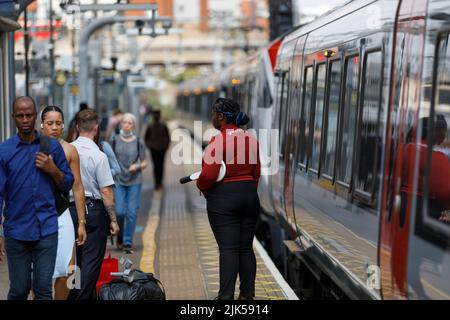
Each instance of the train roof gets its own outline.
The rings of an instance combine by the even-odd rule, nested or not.
[[[312,31],[322,26],[332,22],[350,13],[376,1],[377,0],[350,0],[346,3],[325,13],[309,23],[300,26],[295,29],[288,31],[288,33],[284,35],[284,39],[283,42],[288,42]]]

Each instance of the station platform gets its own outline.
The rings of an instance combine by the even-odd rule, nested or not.
[[[133,248],[134,254],[126,254],[118,249],[109,240],[106,254],[119,258],[123,256],[131,260],[134,268],[153,273],[164,284],[167,300],[210,300],[216,298],[219,288],[219,255],[218,248],[208,221],[206,210],[206,201],[196,188],[194,182],[183,185],[179,184],[179,178],[199,169],[200,164],[185,164],[177,165],[172,162],[169,150],[166,156],[164,186],[161,191],[154,191],[151,164],[144,172],[144,181]],[[257,259],[256,300],[298,300],[296,295],[283,278],[259,242],[255,238],[254,243],[255,254]],[[6,299],[9,286],[6,259],[0,265],[0,299]],[[239,291],[239,278],[236,285],[236,298]],[[176,128],[176,123],[170,123],[170,129]],[[198,148],[196,152],[201,152]]]

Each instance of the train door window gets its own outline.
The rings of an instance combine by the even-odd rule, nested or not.
[[[432,121],[428,118],[421,118],[422,136],[427,138],[426,147],[427,152],[426,159],[424,198],[423,205],[422,215],[419,220],[419,225],[427,238],[442,247],[450,247],[450,241],[450,132],[450,35],[440,36],[438,47],[438,53],[437,62],[435,71],[434,98],[432,105]],[[425,157],[421,157],[419,161],[419,168],[422,164]],[[424,171],[419,169],[419,173]]]
[[[313,111],[314,117],[313,127],[312,134],[312,145],[311,164],[310,168],[317,171],[319,170],[320,154],[321,145],[322,137],[323,115],[325,95],[326,68],[326,64],[323,63],[316,66],[315,89],[315,107]]]
[[[285,132],[286,128],[287,114],[288,96],[289,92],[289,72],[287,71],[283,73],[282,77],[281,94],[280,108],[278,111],[280,114],[279,121],[280,119],[279,125],[280,131],[279,129],[280,152],[280,159],[284,159],[285,148],[286,142],[286,136]]]
[[[354,150],[354,146],[358,100],[359,61],[359,56],[354,56],[346,59],[345,76],[345,88],[341,126],[340,155],[338,168],[338,181],[342,182],[347,185],[350,185],[352,174],[352,162]]]
[[[309,148],[310,126],[310,115],[312,99],[313,81],[313,70],[312,66],[310,66],[305,68],[305,72],[303,90],[303,105],[301,118],[300,123],[300,147],[299,149],[300,153],[299,162],[301,166],[306,167]]]
[[[324,163],[322,171],[323,175],[331,180],[333,178],[336,150],[337,131],[340,95],[341,81],[341,60],[334,60],[336,61],[331,61],[329,81],[328,102],[328,108],[326,114],[326,130],[324,136],[325,140],[323,149],[325,154],[323,158]]]
[[[355,189],[362,195],[371,201],[374,194],[377,189],[376,185],[379,181],[382,141],[384,129],[384,122],[380,121],[381,108],[382,72],[382,55],[381,51],[374,51],[367,54],[364,61],[363,74],[363,78],[361,111],[360,115],[358,159],[356,168],[359,171],[355,177]]]
[[[257,90],[257,94],[256,96],[257,102],[256,104],[258,108],[268,108],[272,107],[273,99],[270,88],[269,81],[266,69],[264,63],[261,63],[258,69],[258,73]]]

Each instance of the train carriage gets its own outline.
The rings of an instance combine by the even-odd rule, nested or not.
[[[225,93],[238,101],[254,120],[253,129],[278,129],[278,143],[262,145],[261,158],[276,154],[279,166],[262,179],[259,191],[264,213],[261,224],[266,230],[260,234],[275,261],[302,297],[319,297],[379,299],[450,299],[450,144],[449,137],[450,107],[449,83],[450,75],[450,5],[447,1],[429,0],[377,1],[362,0],[351,2],[307,25],[299,27],[247,60],[230,68],[222,84]],[[276,52],[276,66],[272,57]]]

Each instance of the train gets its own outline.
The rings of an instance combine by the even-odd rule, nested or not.
[[[177,109],[181,126],[189,129],[195,120],[203,121],[203,130],[210,128],[211,106],[217,97],[232,97],[252,119],[246,129],[270,131],[272,137],[260,143],[260,155],[266,164],[258,188],[262,209],[257,235],[299,297],[305,299],[450,299],[450,113],[450,2],[435,0],[356,0],[338,8],[305,25],[298,26],[247,58],[214,75],[190,80],[179,85],[177,97]],[[203,146],[209,141],[198,132],[192,136]]]

